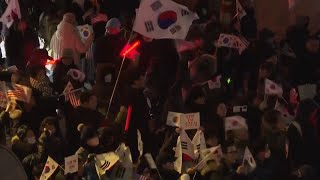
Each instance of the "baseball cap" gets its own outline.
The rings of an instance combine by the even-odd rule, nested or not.
[[[107,29],[108,28],[120,29],[121,28],[121,24],[120,20],[116,18],[111,18],[113,19],[110,19],[107,23],[105,28]]]

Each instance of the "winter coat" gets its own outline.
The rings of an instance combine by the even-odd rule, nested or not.
[[[109,35],[108,33],[108,35],[98,38],[94,44],[93,49],[93,56],[94,60],[97,64],[102,63],[111,63],[115,65],[121,61],[119,61],[120,55],[120,53],[125,44],[125,43],[121,35],[122,34],[114,35]]]
[[[93,36],[91,36],[84,42],[82,42],[80,35],[76,27],[73,25],[64,21],[61,21],[57,28],[57,30],[54,34],[51,40],[50,47],[52,50],[52,56],[55,60],[61,58],[63,49],[64,49],[68,48],[73,50],[74,63],[78,66],[80,65],[80,56],[81,54],[86,52],[90,47],[93,40]]]
[[[36,149],[36,146],[33,144],[31,144],[21,141],[18,136],[14,136],[12,139],[13,142],[12,146],[12,150],[15,154],[21,161],[30,154],[34,153]]]
[[[75,64],[68,65],[68,66],[64,64],[63,63],[62,61],[58,61],[55,68],[54,67],[53,76],[53,83],[55,91],[59,93],[62,93],[65,87],[68,82],[67,76],[67,72],[71,69],[78,69]]]

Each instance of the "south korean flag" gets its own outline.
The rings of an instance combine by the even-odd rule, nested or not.
[[[134,25],[133,30],[147,37],[157,39],[185,39],[186,36],[193,21],[199,18],[197,14],[192,12],[186,7],[176,3],[170,0],[142,0],[139,9],[135,12],[137,13]]]

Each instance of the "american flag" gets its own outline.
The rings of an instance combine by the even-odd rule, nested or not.
[[[150,180],[150,178],[149,177],[137,174],[135,177],[135,180]]]
[[[91,19],[91,23],[92,25],[97,23],[100,22],[107,22],[108,21],[108,17],[104,14],[100,13],[96,15]]]
[[[63,92],[64,96],[65,94],[65,99],[66,103],[68,100],[70,103],[74,108],[80,106],[80,101],[77,97],[75,93],[75,92],[79,90],[74,90],[73,86],[72,86],[71,82],[68,82],[67,86],[66,87]]]
[[[6,108],[8,101],[6,96],[5,93],[0,91],[0,107],[5,108]]]
[[[10,99],[15,100],[19,100],[25,102],[29,102],[31,97],[31,92],[33,91],[29,88],[25,86],[13,83],[8,83],[6,84],[7,92],[7,97]]]

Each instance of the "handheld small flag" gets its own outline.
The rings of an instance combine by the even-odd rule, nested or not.
[[[153,169],[157,169],[157,167],[151,154],[149,153],[148,153],[144,155],[148,163],[150,168]]]
[[[17,100],[25,102],[30,102],[32,91],[29,87],[13,83],[6,83],[6,87],[7,95],[8,99]]]
[[[143,154],[143,144],[140,131],[137,129],[137,134],[138,146],[138,150],[141,157]]]
[[[283,105],[278,102],[280,101],[276,101],[275,108],[273,108],[281,113],[281,116],[284,121],[285,119],[286,124],[289,124],[294,120],[295,116],[290,114],[287,108]]]
[[[5,11],[2,15],[0,19],[0,23],[1,22],[7,26],[7,28],[10,28],[12,25],[15,19],[17,18],[21,19],[21,14],[19,2],[18,0],[10,0],[7,7]]]
[[[186,130],[181,130],[180,136],[182,152],[182,156],[184,161],[191,161],[195,159],[194,148],[194,144],[193,146],[192,142],[185,131]]]
[[[78,30],[80,34],[80,36],[83,42],[85,42],[91,35],[92,37],[93,31],[93,30],[92,26],[91,26],[87,24],[86,25],[78,26],[77,27]]]
[[[221,88],[221,77],[223,76],[219,75],[217,76],[216,76],[211,80],[208,81],[208,86],[210,90],[214,89],[218,89]]]
[[[119,159],[120,163],[113,168],[112,173],[111,175],[112,179],[118,180],[122,179],[120,180],[132,179],[133,177],[133,165],[131,153],[130,149],[123,143],[122,142],[115,152],[119,157]]]
[[[246,16],[247,15],[240,2],[238,1],[240,0],[236,0],[236,4],[237,14],[236,15],[240,21],[244,16]]]
[[[177,143],[175,149],[175,157],[177,158],[175,162],[174,163],[174,169],[181,174],[182,170],[182,152],[181,137],[179,136],[177,140]]]
[[[59,166],[57,162],[55,162],[49,155],[44,168],[41,175],[40,180],[48,180],[52,175],[58,167]]]
[[[63,93],[65,97],[65,101],[67,102],[68,100],[73,107],[77,107],[80,106],[80,102],[79,97],[78,99],[75,93],[78,90],[74,90],[73,86],[72,86],[71,82],[68,82],[68,83],[65,88],[63,92]]]
[[[71,155],[73,156],[65,157],[65,174],[72,173],[74,173],[78,171],[78,155]]]
[[[167,118],[166,125],[176,127],[180,127],[181,125],[181,117],[182,113],[172,112],[169,111],[168,114]]]
[[[132,162],[132,158],[130,148],[123,143],[122,142],[115,152],[119,157],[119,161],[120,161],[122,166],[126,168],[132,167],[133,166]]]
[[[71,76],[71,78],[80,82],[83,82],[84,81],[86,76],[85,75],[84,73],[77,69],[70,69],[67,73],[67,75]]]
[[[220,34],[219,38],[216,44],[216,47],[225,47],[238,49],[239,54],[243,54],[241,53],[249,46],[249,42],[243,38],[241,37],[236,36],[228,34]]]
[[[268,79],[265,79],[265,94],[268,95],[277,95],[278,97],[282,97],[283,91],[282,87],[278,84],[277,84],[274,82]]]
[[[248,147],[246,147],[244,154],[243,163],[241,164],[245,164],[245,161],[247,161],[251,168],[254,169],[256,168],[256,163]]]
[[[204,134],[202,130],[198,130],[192,140],[192,144],[194,145],[194,153],[196,158],[199,157],[200,153],[200,152],[202,149],[206,149],[206,144]]]
[[[230,117],[226,117],[225,120],[225,131],[241,129],[248,129],[247,122],[246,124],[246,119],[242,118],[244,117],[238,116],[234,116]]]
[[[212,160],[216,161],[217,164],[219,164],[223,156],[223,151],[222,153],[221,145],[219,145],[217,146],[201,150],[200,154],[201,158],[201,161],[196,165],[195,169],[202,169],[208,161]]]
[[[100,154],[96,156],[96,164],[98,168],[99,172],[100,175],[106,174],[104,173],[111,168],[117,161],[118,163],[119,157],[119,156],[113,152],[109,152],[109,153]]]

